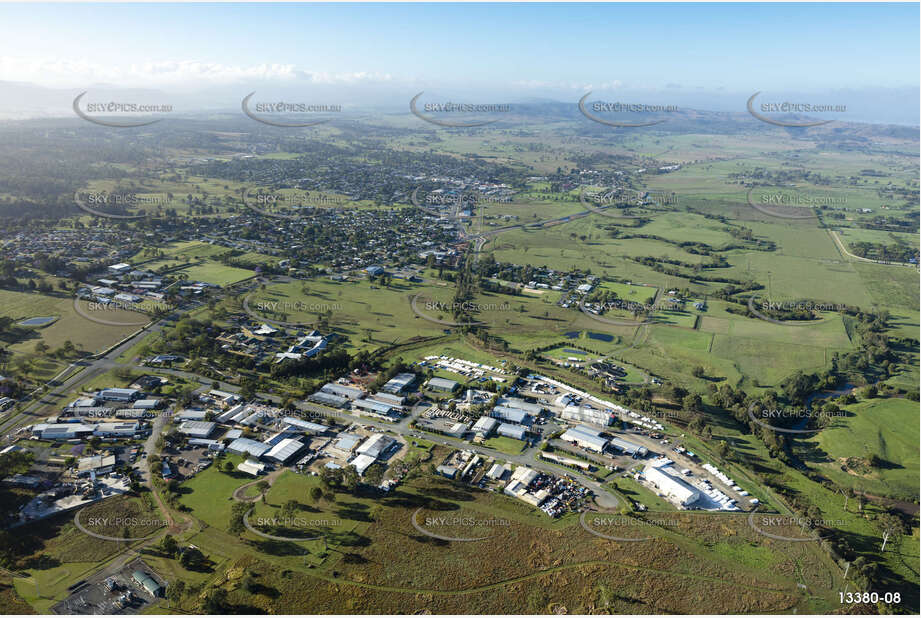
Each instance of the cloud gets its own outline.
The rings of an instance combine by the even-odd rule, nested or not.
[[[305,81],[315,84],[350,84],[390,82],[394,79],[392,75],[358,71],[354,72],[336,73],[308,70],[292,64],[259,64],[246,66],[188,60],[155,62],[121,65],[94,63],[84,60],[26,58],[0,55],[0,80],[28,82],[52,87],[79,87],[97,83],[104,83],[127,87],[174,87],[230,84],[260,80],[287,83]]]

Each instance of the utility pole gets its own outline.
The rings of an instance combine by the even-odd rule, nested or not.
[[[881,548],[881,552],[882,554],[885,550],[886,545],[888,541],[888,539],[891,533],[891,529],[885,532],[883,538],[883,543]]]

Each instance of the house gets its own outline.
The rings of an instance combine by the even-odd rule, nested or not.
[[[108,270],[111,274],[118,275],[122,275],[126,274],[131,271],[132,268],[130,264],[126,263],[119,263],[108,266]]]

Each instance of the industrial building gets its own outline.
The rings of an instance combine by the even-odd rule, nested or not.
[[[569,405],[562,410],[560,417],[564,420],[581,423],[591,423],[606,426],[611,425],[614,419],[614,415],[610,412],[590,407]]]
[[[292,417],[284,417],[281,422],[291,428],[296,428],[306,433],[313,434],[322,434],[329,430],[329,427],[324,425],[303,420]]]
[[[265,465],[254,459],[247,459],[247,460],[238,464],[237,469],[240,471],[253,476],[257,476],[265,472]]]
[[[438,377],[434,377],[429,380],[427,386],[428,390],[445,393],[451,393],[458,387],[458,383],[455,381]]]
[[[486,416],[484,416],[479,418],[473,426],[472,431],[478,436],[482,438],[489,437],[499,423],[496,419]]]
[[[370,413],[374,415],[390,419],[399,418],[400,414],[400,410],[388,404],[367,399],[352,401],[352,409]]]
[[[370,455],[364,454],[358,454],[350,463],[350,465],[354,466],[359,476],[363,476],[368,467],[376,461],[376,458]]]
[[[523,425],[530,427],[533,423],[533,420],[527,412],[521,409],[496,405],[490,413],[491,417],[499,419],[508,423],[513,423]]]
[[[274,460],[282,464],[284,464],[296,456],[305,446],[302,442],[293,438],[285,438],[280,441],[267,452],[264,455],[265,458]]]
[[[371,436],[356,449],[359,454],[367,455],[376,459],[385,454],[397,441],[384,434],[377,433]]]
[[[77,463],[77,472],[78,476],[82,476],[90,474],[91,472],[100,475],[108,473],[115,469],[116,461],[116,456],[114,455],[98,455],[80,458]]]
[[[686,507],[700,500],[700,492],[681,478],[674,471],[666,459],[660,463],[648,465],[644,468],[643,476],[672,501],[681,506]]]
[[[357,435],[345,433],[338,433],[338,439],[333,445],[328,448],[340,456],[347,457],[351,455],[362,441],[362,437]]]
[[[237,438],[228,445],[227,450],[233,453],[242,455],[247,454],[258,459],[272,448],[264,443],[247,438]]]
[[[161,585],[155,581],[152,577],[140,570],[133,571],[132,577],[135,582],[146,590],[147,592],[155,597],[159,597],[162,593],[163,589]]]
[[[414,373],[407,372],[398,374],[384,384],[380,391],[387,393],[398,394],[405,390],[414,383],[417,377]]]
[[[345,408],[349,401],[348,398],[332,394],[321,390],[314,393],[307,397],[309,401],[330,407],[337,408]]]
[[[40,423],[32,426],[32,431],[33,437],[44,440],[66,440],[86,437],[94,432],[96,425],[91,425],[80,423]]]
[[[499,397],[497,400],[497,405],[522,410],[535,417],[539,416],[543,409],[542,405],[534,403],[530,403],[521,398],[511,397]]]
[[[136,421],[134,422],[122,422],[100,423],[96,426],[93,435],[96,436],[110,438],[133,438],[141,431],[142,427],[140,423]]]
[[[181,433],[192,438],[207,438],[213,433],[217,423],[205,421],[198,421],[190,420],[180,424],[178,428],[179,433]]]
[[[609,442],[607,438],[602,437],[600,431],[591,428],[583,425],[579,425],[569,429],[560,436],[561,440],[575,443],[577,446],[600,453],[604,451]]]
[[[325,393],[352,400],[360,399],[365,393],[359,388],[347,386],[335,383],[328,383],[320,388],[319,391]]]
[[[131,402],[139,398],[143,394],[137,389],[109,388],[96,392],[96,398],[105,401]]]
[[[612,437],[609,442],[609,445],[614,448],[618,449],[631,456],[636,457],[644,457],[648,454],[648,450],[644,447],[616,437]]]
[[[497,434],[501,436],[507,437],[519,440],[525,440],[526,429],[523,426],[509,423],[500,423],[497,429]]]

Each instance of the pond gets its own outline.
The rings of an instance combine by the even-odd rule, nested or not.
[[[33,317],[22,321],[17,324],[23,326],[43,326],[49,324],[53,322],[58,318],[55,317]]]

